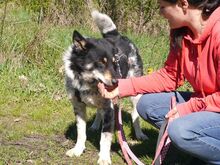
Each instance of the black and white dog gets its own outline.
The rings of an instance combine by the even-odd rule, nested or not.
[[[137,49],[133,43],[126,37],[121,35],[117,30],[115,25],[110,17],[97,11],[93,11],[92,16],[95,22],[104,37],[99,39],[84,37],[78,32],[74,30],[73,37],[73,43],[65,53],[63,58],[65,67],[66,81],[66,87],[69,99],[72,103],[74,112],[76,117],[77,133],[77,141],[75,147],[67,151],[66,155],[71,156],[80,156],[85,149],[86,133],[86,106],[92,106],[97,108],[97,112],[94,123],[92,124],[91,128],[95,130],[99,129],[101,122],[102,124],[102,130],[100,144],[100,148],[98,164],[103,165],[111,164],[110,152],[112,137],[114,129],[114,109],[112,101],[104,98],[99,94],[97,86],[98,82],[102,82],[108,86],[112,86],[117,82],[117,78],[124,78],[134,76],[141,76],[143,73],[143,67],[141,59]],[[137,139],[145,139],[148,137],[141,131],[138,118],[138,114],[136,110],[136,104],[140,96],[132,97],[133,107],[132,119],[135,132]]]

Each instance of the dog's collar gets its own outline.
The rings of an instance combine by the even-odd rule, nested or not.
[[[117,66],[119,75],[121,76],[119,77],[123,77],[121,70],[120,64],[119,63],[122,57],[125,57],[127,60],[127,56],[120,50],[122,49],[118,49],[118,53],[116,54],[115,55],[115,62]]]
[[[127,57],[126,58],[128,57],[120,50],[122,49],[118,49],[118,53],[116,55],[115,53],[116,62],[121,61],[119,60],[123,57]]]

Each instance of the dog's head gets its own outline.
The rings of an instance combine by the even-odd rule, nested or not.
[[[71,56],[71,64],[70,68],[74,71],[76,71],[82,76],[84,80],[89,82],[90,81],[95,80],[103,82],[104,84],[108,86],[112,86],[116,84],[117,82],[117,76],[118,78],[116,71],[117,63],[116,65],[115,54],[117,53],[117,49],[116,49],[108,42],[104,39],[84,38],[79,32],[75,31],[74,30],[72,41],[73,39],[73,44]]]

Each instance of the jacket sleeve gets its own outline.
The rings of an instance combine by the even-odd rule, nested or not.
[[[172,91],[176,89],[177,87],[176,83],[177,84],[182,84],[177,82],[183,82],[183,79],[179,78],[177,80],[178,72],[178,64],[177,59],[178,59],[177,55],[174,50],[171,49],[164,67],[161,69],[149,75],[138,77],[133,77],[126,79],[119,79],[118,88],[119,86],[119,95],[120,97],[131,96],[139,94],[148,93],[153,93],[165,91]]]
[[[193,112],[204,111],[220,112],[220,92],[216,92],[211,95],[209,95],[204,98],[195,98],[197,97],[192,98],[188,101],[184,103],[178,104],[177,105],[177,109],[179,113],[180,116],[183,116],[189,114]]]

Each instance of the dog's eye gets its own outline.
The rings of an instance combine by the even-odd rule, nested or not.
[[[107,58],[103,58],[102,61],[102,63],[106,64],[107,62]]]
[[[107,62],[107,58],[104,58],[103,60],[106,64]]]
[[[112,59],[113,64],[115,61],[116,63],[116,60],[114,56]]]
[[[105,68],[103,67],[107,66],[107,58],[101,58],[103,59],[98,59],[100,60],[96,62],[96,66],[100,68]]]

